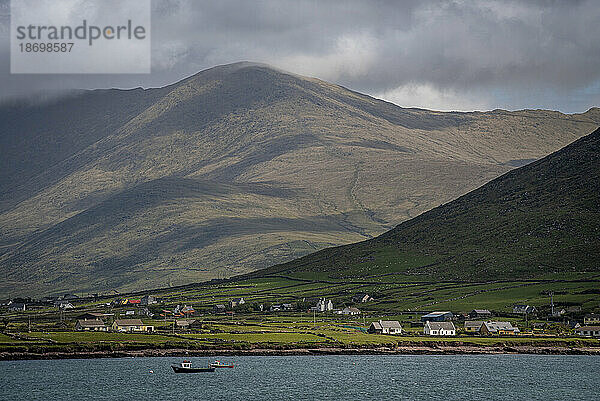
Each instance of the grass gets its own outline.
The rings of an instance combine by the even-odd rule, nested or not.
[[[97,332],[33,332],[22,334],[25,336],[34,339],[51,340],[60,343],[87,343],[110,342],[131,342],[149,344],[157,344],[169,342],[182,342],[179,339],[162,335],[147,334],[125,333]]]
[[[210,341],[220,340],[222,341],[243,343],[258,344],[290,344],[309,343],[326,342],[326,339],[323,338],[311,333],[267,332],[266,332],[264,333],[254,333],[234,334],[230,333],[208,334],[191,334],[185,335],[185,337]]]

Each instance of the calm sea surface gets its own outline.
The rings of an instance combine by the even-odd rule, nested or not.
[[[225,357],[220,360],[235,362],[236,368],[218,370],[214,373],[176,374],[169,368],[170,363],[179,361],[183,358],[139,358],[41,361],[0,361],[0,399],[5,400],[224,400],[321,400],[325,399],[348,400],[436,399],[451,400],[479,399],[484,400],[600,400],[600,357],[592,356],[477,355],[425,356],[399,356],[345,356]],[[208,358],[190,358],[196,367],[208,364]]]

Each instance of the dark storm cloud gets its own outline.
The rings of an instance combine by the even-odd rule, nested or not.
[[[0,80],[3,98],[49,89],[111,87],[162,86],[214,65],[244,60],[260,61],[294,72],[327,80],[404,105],[437,109],[550,108],[569,112],[582,111],[600,103],[600,7],[596,1],[561,2],[505,1],[445,1],[441,2],[415,1],[215,1],[169,0],[153,2],[152,38],[152,75],[142,75],[22,76],[9,74],[6,0],[0,0],[0,34],[2,38]]]

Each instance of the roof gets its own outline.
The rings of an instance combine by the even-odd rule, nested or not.
[[[575,329],[577,331],[600,331],[600,326],[582,326]]]
[[[144,325],[141,320],[142,319],[117,319],[113,322],[119,326],[140,326]]]
[[[464,323],[464,327],[467,328],[471,327],[476,328],[480,328],[483,323],[483,321],[465,321]]]
[[[585,318],[600,318],[600,314],[592,313],[591,314],[587,314],[586,313]]]
[[[104,327],[105,325],[105,323],[101,320],[97,319],[99,320],[78,320],[78,324],[82,327]]]
[[[485,325],[489,332],[495,332],[499,330],[501,330],[519,331],[520,330],[516,327],[512,326],[513,325],[509,322],[501,321],[493,321],[489,322],[484,322]]]
[[[475,309],[471,312],[474,312],[478,314],[491,314],[491,312],[489,310],[485,309]]]
[[[92,316],[98,318],[104,317],[105,315],[104,313],[96,312],[86,312],[79,316],[80,318],[86,316]]]
[[[192,324],[197,320],[194,319],[179,319],[181,320],[177,320],[176,323],[177,326],[188,326]]]
[[[347,307],[343,309],[346,310],[347,310],[354,313],[360,313],[360,310],[358,308],[354,307]]]
[[[437,312],[432,312],[425,315],[422,317],[435,317],[442,316],[448,314],[452,314],[452,312],[448,311],[435,311]]]
[[[381,322],[372,322],[371,325],[372,326],[377,330],[381,330],[382,328],[381,324],[379,323]]]
[[[384,321],[380,320],[379,323],[380,324],[382,328],[396,328],[401,329],[401,325],[400,325],[399,321]]]
[[[455,330],[455,325],[451,322],[430,322],[430,321],[425,324],[429,325],[430,329],[437,330]]]
[[[221,304],[217,304],[216,306],[215,304],[215,308],[221,309],[225,309],[226,308],[225,305]]]

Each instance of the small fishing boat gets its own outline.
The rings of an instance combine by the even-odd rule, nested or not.
[[[235,365],[231,364],[224,363],[218,360],[213,361],[215,362],[210,363],[210,365],[209,366],[213,368],[234,368],[234,366]]]
[[[172,368],[175,373],[189,373],[210,372],[214,372],[215,368],[209,365],[209,367],[201,368],[192,368],[192,364],[190,360],[185,360],[178,364],[175,363],[171,365]]]

